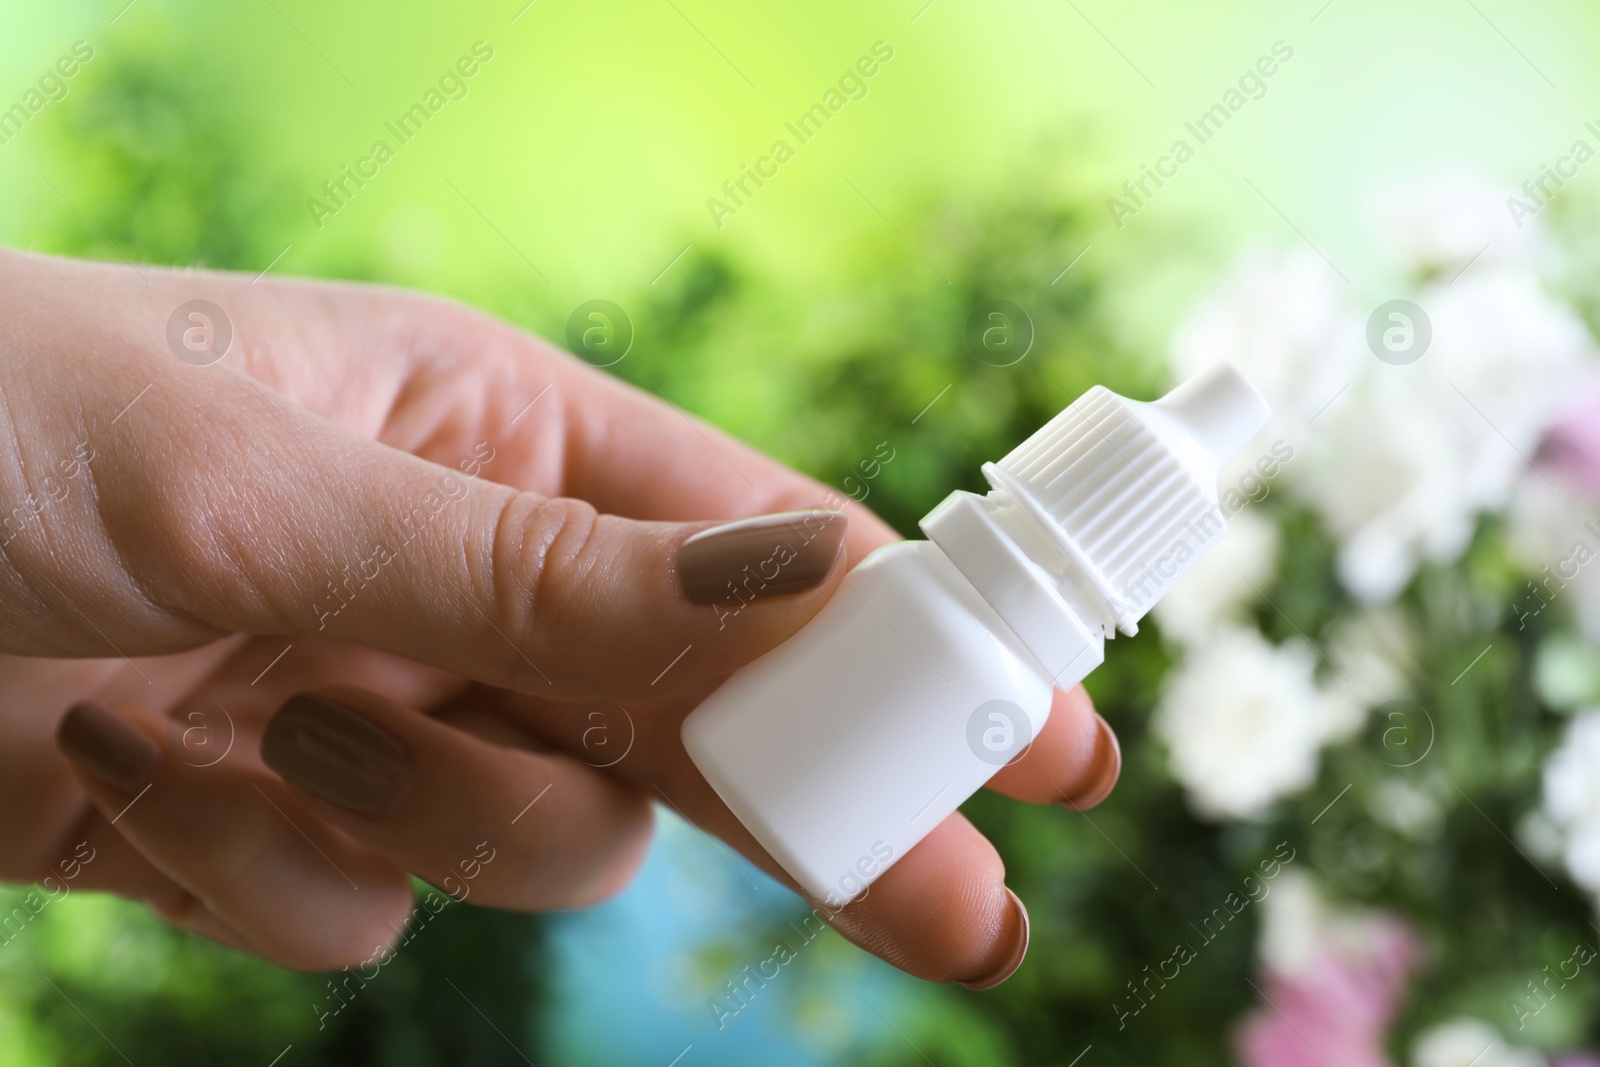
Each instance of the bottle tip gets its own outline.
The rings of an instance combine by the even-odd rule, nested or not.
[[[1270,407],[1255,386],[1230,361],[1223,361],[1181,383],[1153,404],[1182,425],[1194,442],[1210,455],[1219,469],[1266,425],[1271,415]]]

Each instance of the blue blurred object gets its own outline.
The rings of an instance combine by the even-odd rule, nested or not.
[[[762,1064],[771,1067],[816,1067],[898,1038],[879,1011],[901,1011],[920,986],[915,981],[847,945],[830,931],[805,941],[801,921],[809,913],[794,895],[725,846],[658,808],[658,834],[637,877],[623,893],[598,908],[552,917],[548,931],[548,957],[555,970],[541,1028],[548,1055],[561,1061],[601,1065],[651,1063],[681,1067]],[[747,982],[751,994],[742,1008],[726,994],[725,982],[758,972],[773,955],[777,936],[797,952],[764,983]],[[732,1013],[719,1016],[711,1001],[718,993]]]

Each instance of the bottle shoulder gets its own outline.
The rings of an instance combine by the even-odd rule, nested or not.
[[[879,548],[870,553],[851,571],[852,575],[867,569],[892,569],[905,572],[907,576],[921,574],[941,583],[956,582],[970,586],[968,582],[953,565],[944,550],[930,540],[915,539],[897,541]]]
[[[860,600],[906,635],[920,635],[952,663],[984,664],[1007,675],[1042,671],[1040,665],[1010,627],[936,543],[923,540],[900,541],[875,550],[851,571],[837,597]],[[996,661],[996,652],[1002,653],[1003,666]]]
[[[927,540],[904,540],[880,547],[868,555],[848,574],[847,582],[869,582],[873,587],[900,593],[914,600],[925,602],[947,602],[951,608],[961,607],[978,610],[983,615],[991,612],[969,581],[954,565],[940,547]]]

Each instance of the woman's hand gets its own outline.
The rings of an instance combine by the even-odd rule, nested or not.
[[[591,904],[626,884],[645,849],[653,799],[717,834],[787,882],[694,770],[677,737],[680,720],[727,674],[795,632],[829,598],[848,566],[895,535],[869,512],[655,399],[496,321],[449,303],[381,289],[118,267],[1,253],[0,415],[12,444],[0,464],[0,671],[9,704],[0,719],[0,877],[39,880],[77,858],[71,888],[101,887],[144,900],[173,922],[292,967],[331,968],[364,960],[397,937],[412,907],[405,871],[492,907],[535,909]],[[849,939],[922,978],[993,985],[1020,962],[1028,924],[991,845],[958,813],[832,920]],[[1116,742],[1079,690],[1064,695],[1028,755],[996,776],[992,787],[1029,802],[1098,803],[1117,777]],[[684,539],[728,519],[844,504],[783,577],[745,606],[713,594],[769,553],[735,531],[680,560]]]

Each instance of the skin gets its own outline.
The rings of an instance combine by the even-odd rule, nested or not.
[[[846,549],[821,588],[752,603],[722,631],[713,609],[684,599],[672,568],[678,543],[715,522],[823,504],[828,489],[515,328],[449,302],[380,288],[114,266],[0,251],[0,419],[10,443],[0,458],[0,512],[16,508],[0,542],[0,879],[37,881],[88,842],[96,852],[71,884],[140,899],[171,922],[294,969],[354,966],[391,941],[412,903],[405,872],[467,887],[474,903],[525,910],[586,906],[618,891],[636,871],[651,832],[651,801],[673,808],[788,883],[697,773],[678,741],[681,719],[730,672],[795,632],[831,597],[847,567],[897,535],[867,510],[851,503]],[[1018,925],[995,848],[956,813],[832,921],[846,938],[908,972],[936,982],[988,975],[1013,952]],[[256,754],[263,727],[288,697],[325,690],[398,735],[413,755],[412,788],[398,811],[380,819],[358,815],[280,780]],[[1094,756],[1099,720],[1081,689],[1059,694],[1047,729],[991,786],[1024,802],[1099,801],[1112,785]],[[135,798],[71,765],[53,743],[59,717],[78,700],[98,701],[160,743],[164,753],[148,791]],[[178,305],[199,297],[225,308],[235,339],[220,362],[194,367],[167,348],[166,321]],[[337,610],[327,588],[383,542],[395,556]],[[454,472],[453,497],[401,546],[401,518]],[[472,478],[460,468],[493,450]],[[92,453],[68,478],[63,462]]]

